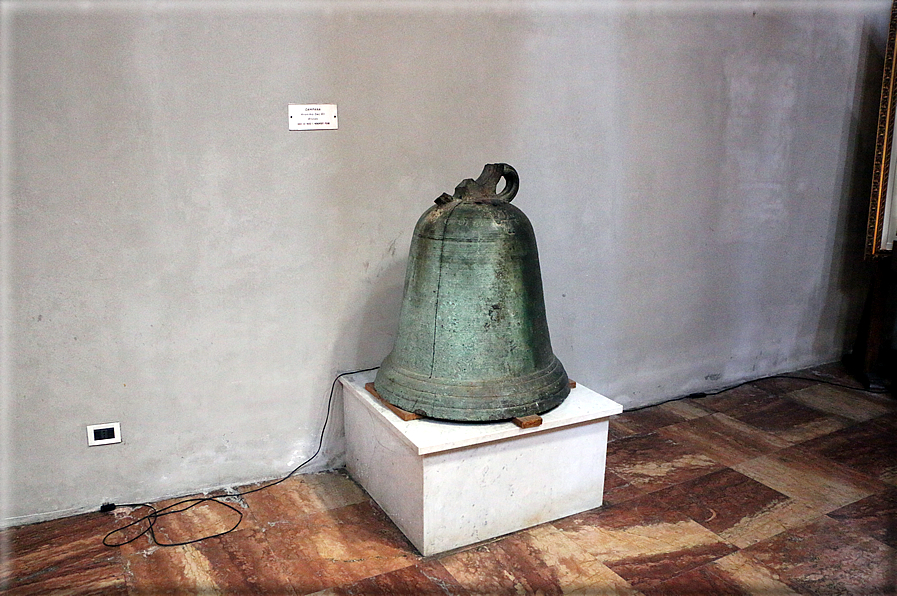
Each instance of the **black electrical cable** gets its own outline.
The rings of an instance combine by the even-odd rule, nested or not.
[[[743,386],[767,380],[780,378],[785,379],[803,380],[809,382],[823,384],[856,391],[872,394],[889,394],[891,390],[887,389],[878,390],[861,388],[828,380],[823,378],[792,375],[788,374],[777,374],[766,377],[762,377],[741,382],[717,390],[705,392],[696,392],[676,398],[670,401],[676,401],[680,399],[695,399],[715,396]],[[632,412],[659,405],[655,403],[625,411]]]
[[[234,499],[263,490],[284,482],[317,457],[321,451],[328,422],[331,414],[333,398],[337,382],[344,376],[375,370],[379,367],[371,367],[338,374],[332,382],[324,421],[322,425],[317,447],[314,453],[285,476],[277,480],[252,489],[236,493],[205,497],[184,499],[158,510],[150,503],[123,504],[125,505],[104,504],[100,510],[110,511],[119,506],[137,508],[150,508],[150,512],[123,526],[110,531],[103,539],[103,544],[109,547],[119,547],[134,541],[146,534],[152,543],[164,547],[181,546],[198,542],[230,533],[237,529],[243,519],[243,513],[232,505],[221,499]],[[159,518],[183,512],[206,502],[223,506],[234,512],[239,516],[234,526],[224,531],[181,542],[160,542],[157,537],[154,528]],[[121,542],[110,542],[111,537],[133,527],[146,523],[145,528],[136,535]]]
[[[864,389],[820,378],[783,374],[779,374],[746,381],[725,388],[710,392],[702,392],[691,394],[685,397],[704,397],[717,395],[745,385],[761,381],[778,378],[800,380],[828,385],[873,394],[886,394],[890,391],[886,389],[880,390]]]

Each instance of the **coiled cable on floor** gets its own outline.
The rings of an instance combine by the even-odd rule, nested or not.
[[[104,504],[100,511],[111,511],[118,507],[149,508],[150,512],[127,524],[111,531],[104,536],[103,545],[110,547],[119,547],[137,540],[143,535],[147,535],[150,541],[157,546],[170,547],[188,545],[230,533],[238,528],[243,518],[243,513],[224,499],[235,499],[270,488],[287,480],[316,458],[321,452],[328,423],[331,415],[333,399],[337,382],[342,377],[375,370],[380,367],[371,367],[338,374],[334,379],[331,386],[327,405],[325,419],[322,425],[316,449],[313,454],[282,478],[245,491],[214,496],[183,499],[158,510],[150,503],[141,503],[117,505],[113,504]],[[184,512],[204,503],[213,503],[224,507],[238,514],[237,522],[229,529],[180,542],[167,542],[158,540],[155,530],[155,525],[159,518]],[[119,541],[113,541],[112,537],[122,534],[129,529],[142,525],[147,525],[141,531],[132,537]]]

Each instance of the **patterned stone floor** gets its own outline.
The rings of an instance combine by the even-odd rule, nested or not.
[[[767,379],[709,397],[680,400],[620,415],[612,419],[604,506],[479,545],[429,558],[421,557],[363,490],[341,472],[300,476],[233,502],[245,515],[236,532],[191,545],[162,548],[143,538],[117,549],[103,546],[103,535],[140,513],[121,509],[4,530],[12,555],[0,572],[5,594],[206,594],[460,595],[493,594],[793,595],[896,594],[897,585],[897,403],[891,397],[795,379]],[[161,540],[183,541],[199,532],[222,531],[233,525],[235,513],[212,503],[158,521],[156,531]],[[826,365],[798,373],[815,379],[856,385],[838,365]]]

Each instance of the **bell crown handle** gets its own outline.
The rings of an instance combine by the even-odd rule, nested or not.
[[[501,163],[486,164],[481,174],[476,180],[466,179],[456,187],[453,198],[459,200],[495,200],[510,202],[516,195],[519,189],[519,177],[515,169],[508,164]],[[505,181],[505,186],[500,193],[496,193],[497,184],[503,177]],[[442,198],[436,200],[438,204]]]
[[[505,186],[501,192],[496,194],[496,199],[507,202],[511,202],[516,195],[519,189],[519,177],[517,172],[513,167],[508,164],[502,163],[496,164],[489,164],[489,166],[494,166],[496,170],[500,170],[500,174],[495,180],[494,186],[492,186],[493,192],[501,178],[505,178]]]

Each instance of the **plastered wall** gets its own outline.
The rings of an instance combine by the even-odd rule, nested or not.
[[[23,523],[95,508],[102,502],[153,499],[281,476],[315,451],[335,373],[378,364],[393,344],[411,229],[434,198],[491,162],[508,161],[521,175],[517,204],[530,216],[538,237],[553,347],[574,379],[630,407],[839,358],[849,347],[863,295],[862,234],[880,71],[890,5],[887,1],[781,1],[375,2],[334,0],[314,2],[2,2],[2,30],[2,523]],[[288,132],[288,103],[337,103],[339,131]],[[321,456],[310,470],[341,465],[343,444],[338,398]],[[87,448],[85,424],[120,421],[123,443]]]

